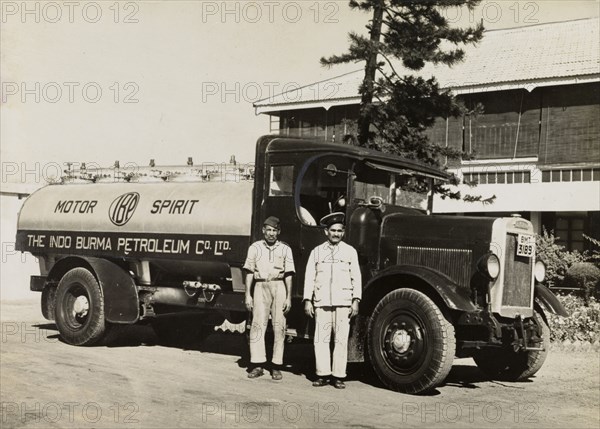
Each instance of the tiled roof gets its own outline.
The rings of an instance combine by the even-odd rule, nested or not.
[[[435,76],[442,87],[452,88],[455,93],[480,92],[521,87],[531,90],[537,86],[595,80],[600,79],[600,20],[596,18],[551,23],[515,28],[486,31],[484,37],[478,45],[469,45],[465,47],[465,61],[452,67],[428,65],[417,74],[426,78]],[[358,88],[365,72],[361,69],[323,81],[311,84],[297,90],[284,93],[253,103],[259,112],[274,110],[274,106],[315,104],[326,107],[328,103],[334,104],[355,103],[359,100]],[[394,66],[399,74],[407,74],[412,73],[400,66]]]

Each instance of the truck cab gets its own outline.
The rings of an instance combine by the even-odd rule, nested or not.
[[[305,266],[311,250],[326,239],[318,220],[329,213],[343,211],[346,216],[345,241],[358,251],[363,283],[363,298],[358,316],[351,321],[348,361],[369,362],[383,383],[391,389],[414,394],[432,390],[444,381],[455,357],[472,356],[479,367],[493,378],[523,381],[537,372],[544,362],[549,346],[548,313],[567,314],[556,298],[543,284],[545,268],[535,257],[535,238],[532,223],[519,217],[495,218],[432,215],[433,187],[448,180],[447,174],[430,166],[360,147],[278,136],[265,136],[258,139],[253,174],[232,181],[202,179],[173,183],[121,183],[48,186],[32,195],[25,203],[19,217],[17,249],[35,254],[40,260],[40,276],[32,276],[31,289],[42,292],[42,312],[47,318],[56,320],[62,338],[75,345],[90,345],[102,340],[114,325],[149,322],[162,337],[194,333],[200,324],[241,323],[246,317],[242,268],[249,243],[262,238],[262,220],[271,215],[281,219],[281,239],[291,246],[297,270],[293,283],[293,305],[288,317],[288,335],[309,340],[313,331],[312,321],[304,315],[302,302]]]
[[[382,269],[379,233],[383,217],[392,213],[421,216],[431,213],[432,194],[430,190],[433,180],[445,181],[448,177],[445,173],[421,164],[399,159],[374,151],[352,146],[321,143],[299,139],[287,139],[267,137],[258,141],[257,150],[254,197],[252,240],[262,239],[262,220],[271,215],[280,217],[282,233],[280,238],[292,248],[298,270],[294,279],[293,296],[300,301],[303,295],[304,271],[311,250],[325,240],[324,230],[318,221],[324,216],[333,212],[345,212],[347,221],[345,241],[357,249],[365,282]],[[291,318],[288,322],[292,333],[307,338],[312,336],[312,328],[303,314],[301,304],[293,306]]]

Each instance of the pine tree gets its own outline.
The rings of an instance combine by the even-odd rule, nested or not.
[[[356,134],[353,139],[359,145],[397,154],[433,165],[440,166],[441,158],[457,159],[463,155],[460,151],[438,145],[428,139],[424,132],[439,117],[457,116],[465,112],[464,106],[449,92],[441,90],[435,78],[427,79],[410,75],[401,75],[397,70],[399,61],[407,70],[420,71],[427,63],[452,65],[464,59],[464,51],[459,47],[468,43],[476,44],[483,36],[483,23],[467,28],[452,28],[443,13],[446,8],[465,7],[472,10],[481,0],[350,0],[349,5],[353,9],[372,12],[372,18],[367,26],[369,38],[353,32],[349,34],[350,45],[347,53],[320,59],[322,64],[327,66],[344,63],[365,61],[365,75],[360,88],[361,102]]]

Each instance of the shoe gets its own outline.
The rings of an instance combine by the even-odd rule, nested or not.
[[[264,371],[262,367],[255,367],[253,370],[248,373],[248,378],[252,378],[251,379],[259,377],[263,375],[264,373]]]
[[[272,379],[275,380],[282,380],[282,375],[281,371],[277,369],[273,369],[272,372]]]
[[[312,383],[313,387],[320,387],[325,386],[329,384],[329,381],[326,379],[319,377]]]
[[[334,379],[332,383],[333,386],[337,389],[345,389],[346,386],[345,385],[344,381],[340,379]]]

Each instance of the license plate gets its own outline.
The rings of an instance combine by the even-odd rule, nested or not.
[[[517,256],[528,257],[530,258],[534,256],[535,252],[535,237],[531,235],[522,234],[518,234],[517,241],[517,248],[516,252]]]

